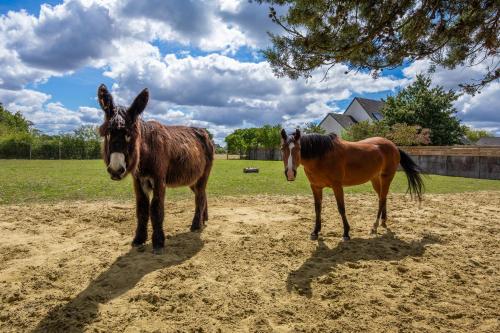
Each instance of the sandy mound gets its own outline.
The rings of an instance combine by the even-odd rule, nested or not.
[[[109,202],[97,203],[76,202],[51,205],[0,206],[0,331],[75,332],[185,332],[352,332],[364,330],[390,332],[428,331],[493,332],[499,330],[500,260],[500,192],[445,195],[427,195],[420,208],[404,196],[392,195],[389,201],[389,232],[381,228],[378,237],[370,237],[368,233],[376,213],[375,195],[351,195],[347,197],[347,211],[352,227],[352,241],[341,243],[341,223],[332,200],[325,200],[323,235],[316,243],[308,239],[313,224],[312,197],[259,197],[212,199],[209,203],[210,222],[202,234],[188,232],[193,210],[192,201],[168,203],[165,226],[168,236],[166,254],[161,256],[136,252],[129,247],[135,225],[133,205]]]

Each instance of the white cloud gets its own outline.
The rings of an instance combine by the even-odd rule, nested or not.
[[[323,71],[318,71],[308,80],[277,79],[266,62],[243,62],[234,58],[235,52],[242,47],[251,54],[266,46],[268,42],[266,31],[280,32],[279,28],[268,19],[268,6],[241,0],[195,1],[68,0],[55,6],[44,5],[37,17],[24,12],[10,12],[0,17],[0,100],[11,110],[20,110],[47,132],[70,130],[83,124],[102,122],[102,110],[83,105],[77,110],[69,110],[54,97],[26,88],[30,84],[42,82],[53,76],[62,76],[86,67],[102,68],[103,74],[113,80],[112,90],[117,102],[127,105],[145,86],[150,89],[152,99],[145,113],[145,118],[155,118],[166,123],[208,127],[219,141],[234,128],[279,123],[291,127],[322,118],[327,112],[339,110],[334,103],[358,95],[387,91],[406,84],[427,66],[427,62],[418,61],[404,70],[405,79],[398,79],[385,76],[375,80],[367,73],[344,73],[347,67],[339,65],[331,69],[328,80],[322,80]],[[475,97],[462,97],[456,104],[463,112],[464,121],[475,124],[487,121],[488,126],[500,122],[486,107],[499,98],[497,84]],[[468,71],[457,70],[450,74],[439,69],[434,74],[435,82],[450,87],[465,78],[476,77],[479,69],[475,68]],[[179,50],[176,54],[161,55],[157,42],[168,43],[173,42]],[[211,54],[193,57],[200,50]]]
[[[113,60],[105,74],[120,83],[113,85],[113,92],[121,103],[126,104],[130,103],[137,93],[145,87],[150,89],[152,101],[145,114],[169,123],[201,124],[210,128],[218,126],[218,131],[223,134],[233,128],[247,126],[258,126],[268,123],[272,124],[283,123],[287,126],[295,126],[311,120],[319,120],[328,112],[336,110],[335,106],[329,106],[332,102],[349,98],[353,93],[358,94],[391,90],[402,84],[401,80],[385,77],[375,80],[369,74],[357,73],[344,74],[346,67],[340,65],[332,69],[330,75],[334,80],[323,81],[321,72],[316,73],[309,81],[301,80],[277,79],[267,62],[253,63],[244,63],[224,55],[216,54],[194,57],[180,57],[170,54],[162,58],[155,48],[141,47],[136,46],[132,54],[126,54]]]

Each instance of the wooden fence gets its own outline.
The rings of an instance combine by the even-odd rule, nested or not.
[[[413,146],[409,147],[399,147],[409,154],[425,173],[452,176],[458,176],[470,178],[495,179],[500,179],[500,146]],[[281,160],[281,153],[279,149],[253,149],[248,151],[247,158],[253,160]]]
[[[410,155],[425,173],[452,176],[458,176],[470,178],[493,179],[500,179],[500,146],[490,146],[486,147],[480,146],[451,146],[447,147],[429,146],[420,146],[416,147],[399,147]]]

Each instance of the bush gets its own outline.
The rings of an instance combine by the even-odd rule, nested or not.
[[[426,145],[430,144],[430,129],[422,129],[419,125],[396,124],[389,126],[382,121],[380,122],[372,122],[364,121],[353,125],[342,133],[342,138],[348,141],[357,141],[372,137],[384,137],[392,141],[397,145],[405,146],[422,145]]]

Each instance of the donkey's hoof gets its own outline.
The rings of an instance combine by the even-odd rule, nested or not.
[[[164,248],[162,247],[158,247],[160,248],[153,248],[152,253],[155,255],[159,255],[164,254]]]
[[[318,234],[316,233],[311,233],[310,238],[312,240],[318,240]]]
[[[349,241],[350,240],[350,236],[343,236],[342,239],[344,241]]]
[[[132,247],[136,249],[139,252],[144,252],[145,250],[145,244],[143,243],[139,244],[135,243],[132,243]]]

